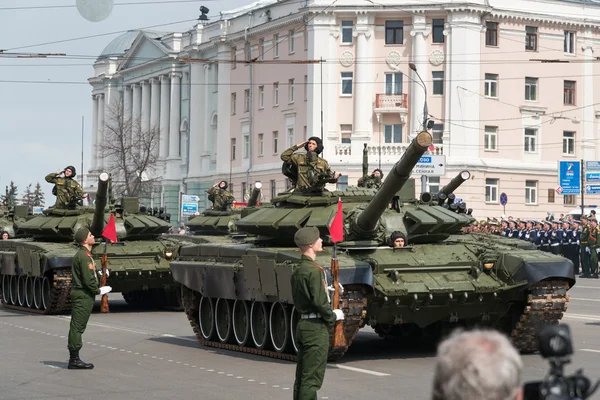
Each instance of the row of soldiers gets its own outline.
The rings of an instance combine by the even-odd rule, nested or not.
[[[498,224],[498,220],[483,221],[469,226],[469,232],[483,232],[530,242],[540,250],[563,256],[571,260],[574,264],[575,274],[579,274],[581,265],[581,278],[598,278],[598,256],[600,252],[600,244],[598,240],[600,233],[600,228],[595,217],[582,216],[581,220],[522,220],[502,219]]]

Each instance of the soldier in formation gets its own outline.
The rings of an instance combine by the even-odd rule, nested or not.
[[[227,190],[228,186],[228,182],[223,180],[214,185],[207,190],[208,195],[208,199],[213,203],[212,210],[219,211],[230,211],[233,204],[235,200],[232,194]]]
[[[328,162],[319,156],[323,150],[323,145],[321,139],[317,137],[310,137],[308,140],[293,146],[281,153],[281,160],[296,167],[298,171],[296,186],[296,190],[305,191],[322,190],[326,183],[335,183],[341,174],[333,172],[330,168]],[[303,147],[306,152],[297,153],[295,152]]]
[[[76,208],[75,207],[81,199],[89,197],[86,192],[85,194],[78,182],[73,179],[76,175],[76,170],[74,166],[67,166],[66,168],[58,172],[48,174],[45,178],[46,182],[55,184],[52,192],[57,198],[54,207],[60,209]]]

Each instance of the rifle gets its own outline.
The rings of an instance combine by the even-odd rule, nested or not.
[[[108,261],[107,254],[107,240],[108,239],[104,238],[104,251],[101,258],[102,272],[101,287],[106,286],[107,274]],[[101,313],[109,313],[108,295],[106,294],[101,297],[101,305],[100,309]]]
[[[333,282],[334,290],[333,299],[332,303],[333,309],[339,309],[339,297],[340,293],[339,280],[339,263],[336,252],[337,248],[337,243],[334,242],[332,254],[331,267],[331,273]],[[334,333],[333,348],[343,347],[347,347],[347,343],[346,338],[344,333],[343,320],[335,321]]]

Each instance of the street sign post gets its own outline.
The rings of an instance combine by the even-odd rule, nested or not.
[[[585,180],[588,182],[600,182],[600,172],[586,172],[585,175]]]
[[[413,171],[414,174],[418,174],[426,176],[445,176],[446,155],[425,155],[420,158]]]
[[[500,198],[499,199],[502,206],[503,204],[503,213],[505,213],[505,207],[507,203],[508,199],[508,198],[505,192],[503,192],[500,194]]]
[[[576,195],[581,194],[581,161],[563,160],[558,160],[559,166],[558,165],[559,174],[559,180],[558,184],[562,189],[562,195]]]

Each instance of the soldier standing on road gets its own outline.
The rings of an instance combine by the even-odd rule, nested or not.
[[[571,259],[574,265],[574,274],[579,276],[580,272],[580,233],[581,235],[580,226],[581,222],[578,220],[572,220],[573,228],[570,234],[570,248],[571,246],[570,253]]]
[[[48,174],[45,178],[46,182],[55,184],[52,192],[57,198],[54,207],[63,209],[75,206],[75,202],[80,199],[85,198],[88,196],[82,189],[78,182],[73,179],[76,175],[76,169],[72,166],[67,166],[66,168],[58,172]],[[64,177],[60,176],[64,174]]]
[[[296,189],[307,190],[324,186],[324,184],[318,184],[319,178],[330,176],[336,181],[341,174],[332,172],[326,160],[317,156],[323,151],[323,147],[321,139],[317,137],[312,137],[308,140],[293,146],[283,152],[280,157],[286,163],[294,165],[298,168],[298,175],[296,185]],[[307,153],[294,153],[303,146]]]
[[[296,329],[296,338],[298,350],[296,373],[293,400],[317,400],[317,391],[322,387],[327,362],[329,346],[329,326],[345,317],[340,309],[332,310],[329,301],[326,278],[324,269],[314,261],[317,253],[323,250],[318,228],[314,227],[305,227],[298,230],[293,239],[302,252],[301,261],[295,268],[291,278],[292,293],[294,304],[301,316]]]
[[[207,190],[209,196],[209,200],[213,202],[213,206],[212,209],[218,211],[229,211],[235,199],[227,189],[229,184],[225,181],[221,181]]]
[[[590,256],[591,250],[589,246],[590,227],[588,223],[588,217],[582,214],[581,218],[582,230],[580,236],[580,246],[581,264],[582,272],[580,276],[582,278],[590,278]]]
[[[72,276],[72,285],[70,294],[72,307],[70,326],[68,337],[68,347],[70,354],[68,369],[92,369],[95,365],[83,362],[79,357],[79,352],[82,347],[82,335],[85,330],[94,305],[95,297],[97,294],[103,295],[108,293],[113,289],[109,286],[105,286],[99,289],[94,259],[91,254],[92,245],[95,243],[95,238],[87,228],[82,227],[75,234],[75,241],[81,246],[73,258],[71,270]]]
[[[590,261],[589,270],[593,278],[599,278],[598,271],[598,254],[600,251],[600,244],[599,242],[600,230],[597,224],[597,221],[595,217],[590,217],[590,231],[589,237],[590,257]]]

